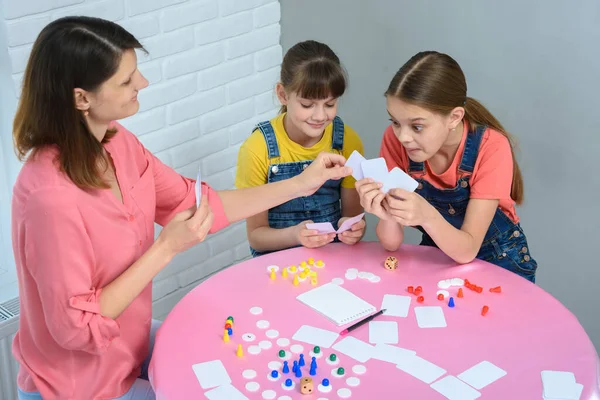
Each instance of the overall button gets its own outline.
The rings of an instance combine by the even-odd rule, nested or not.
[[[422,182],[421,184],[419,181],[417,189],[419,189],[419,190],[423,188]]]
[[[528,262],[530,261],[530,257],[529,255],[525,255],[524,258],[525,261]]]
[[[272,173],[276,174],[277,172],[278,174],[278,166],[273,166],[271,169]]]
[[[462,186],[460,187],[466,188],[468,185],[469,184],[465,181],[461,181],[460,185]]]
[[[308,164],[304,164],[303,167],[303,169],[306,169],[308,166]]]
[[[505,253],[506,252],[502,253],[502,257],[506,257],[508,255]]]
[[[527,247],[523,247],[521,250],[521,252],[526,253],[528,251]]]
[[[513,235],[514,237],[518,237],[520,236],[520,232],[518,231],[514,231]]]
[[[454,209],[450,206],[448,211],[450,215],[454,215],[455,213],[455,209]]]

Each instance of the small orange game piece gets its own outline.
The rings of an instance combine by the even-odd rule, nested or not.
[[[414,294],[418,296],[419,295],[422,293],[422,288],[421,286],[417,286],[414,290]]]
[[[482,293],[483,288],[478,286],[476,286],[476,292],[478,293]]]
[[[407,291],[410,293],[414,293],[414,289],[413,286],[408,286]]]
[[[471,283],[467,280],[469,279],[464,279],[464,286],[468,287],[470,284]]]
[[[462,288],[459,288],[457,296],[459,298],[463,298],[463,292]]]
[[[484,305],[482,309],[481,314],[483,316],[485,316],[489,310],[489,307],[486,305]]]
[[[499,287],[490,288],[489,292],[501,293],[502,289],[501,291],[501,286],[497,286]]]
[[[424,301],[424,297],[423,296],[420,296],[417,298],[417,302],[422,303]]]
[[[444,296],[441,292],[440,295],[439,293],[437,297],[440,301],[444,300]]]

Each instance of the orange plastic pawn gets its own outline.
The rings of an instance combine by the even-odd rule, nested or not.
[[[462,298],[464,297],[462,288],[459,288],[457,296],[458,298]]]
[[[467,280],[469,279],[464,279],[464,286],[468,287],[470,284],[471,283]]]
[[[489,292],[501,293],[502,289],[501,291],[501,286],[497,286],[499,287],[490,288]]]
[[[476,286],[476,292],[478,293],[482,293],[483,288],[478,286]]]
[[[422,293],[422,288],[421,286],[417,286],[414,290],[414,294],[418,296],[419,295]]]
[[[237,351],[236,350],[236,355],[239,357],[243,357],[244,353],[243,354],[243,349],[241,344],[238,344]]]
[[[414,289],[413,286],[408,286],[407,289],[408,293],[414,293]]]
[[[438,293],[437,299],[441,301],[445,300],[444,299],[444,296],[441,292],[439,295]]]
[[[481,314],[483,316],[485,316],[489,310],[489,307],[486,305],[484,305],[482,309]]]
[[[417,302],[422,303],[424,301],[424,297],[423,296],[420,296],[417,298]]]

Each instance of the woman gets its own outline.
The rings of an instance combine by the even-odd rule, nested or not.
[[[296,197],[310,195],[329,179],[341,179],[350,173],[342,156],[323,154],[299,176],[289,180],[242,190],[217,192],[202,182],[202,201],[197,209],[193,180],[182,177],[147,151],[133,134],[114,121],[136,114],[139,107],[136,94],[149,84],[138,70],[135,50],[143,47],[130,33],[112,22],[93,18],[67,17],[53,22],[43,29],[35,43],[24,75],[23,90],[14,123],[14,142],[21,159],[27,158],[14,187],[12,214],[13,247],[18,273],[21,306],[20,329],[14,340],[13,353],[21,365],[18,381],[20,399],[153,399],[154,395],[145,375],[153,339],[151,333],[152,279],[177,254],[204,240],[207,234]],[[164,227],[154,241],[154,221]]]

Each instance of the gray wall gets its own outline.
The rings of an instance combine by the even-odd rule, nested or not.
[[[539,263],[538,284],[557,298],[577,316],[599,350],[600,344],[599,296],[600,268],[596,249],[598,245],[600,182],[597,162],[592,161],[600,148],[600,49],[600,4],[597,0],[567,1],[521,1],[485,2],[470,0],[447,2],[428,0],[412,1],[282,0],[282,46],[285,51],[298,41],[313,39],[328,43],[340,57],[350,76],[350,90],[342,99],[340,116],[363,137],[367,158],[377,156],[383,130],[388,124],[383,93],[396,70],[414,54],[422,50],[435,50],[448,53],[460,63],[467,77],[469,95],[482,101],[518,139],[520,146],[519,161],[524,174],[526,202],[518,210],[534,256]],[[367,240],[376,240],[374,232],[375,220],[370,218]],[[415,243],[418,236],[412,233],[407,242]]]

